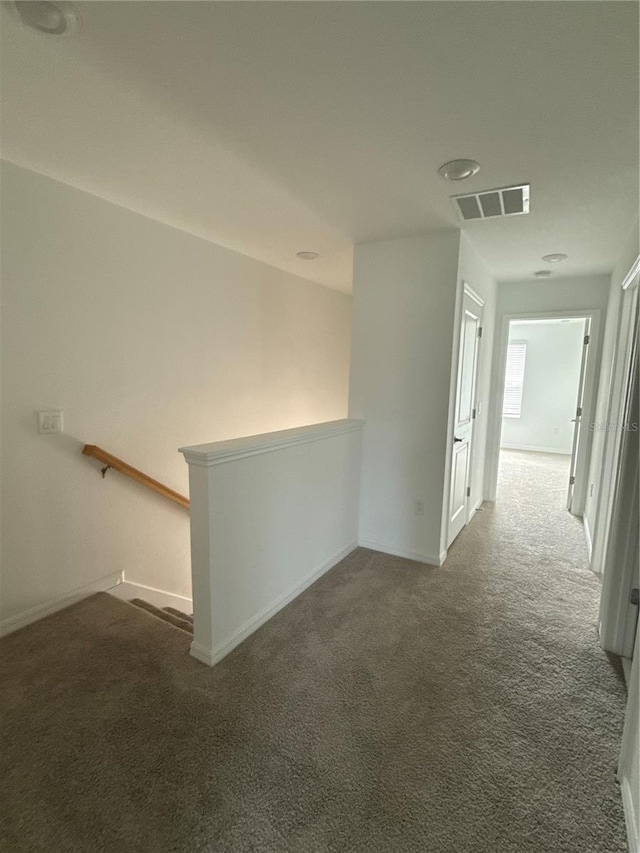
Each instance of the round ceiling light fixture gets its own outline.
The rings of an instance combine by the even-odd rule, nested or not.
[[[549,270],[538,270],[533,274],[537,277],[544,278],[548,277],[552,275],[552,272]]]
[[[57,2],[42,2],[38,0],[31,0],[21,2],[15,1],[13,6],[24,24],[37,31],[49,35],[69,35],[77,32],[79,27],[79,18],[77,10],[72,3],[61,0]]]
[[[458,181],[466,179],[478,173],[480,169],[480,165],[477,161],[470,159],[456,159],[445,163],[438,169],[438,173],[447,180]]]
[[[554,264],[559,263],[567,259],[568,255],[564,253],[551,253],[553,254],[548,254],[542,257],[543,261]]]
[[[319,256],[318,252],[309,251],[302,251],[297,253],[296,252],[296,256],[301,259],[308,261],[316,260]]]

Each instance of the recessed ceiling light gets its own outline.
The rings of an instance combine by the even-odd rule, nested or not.
[[[302,251],[297,253],[297,257],[304,260],[311,261],[316,259],[320,256],[318,253],[311,251]]]
[[[564,253],[552,253],[554,254],[549,254],[542,257],[542,260],[546,262],[555,264],[567,259],[568,255]]]
[[[534,273],[535,277],[539,277],[543,278],[548,277],[552,275],[552,272],[549,270],[539,270]]]
[[[468,159],[455,159],[444,164],[438,169],[438,173],[443,177],[452,181],[458,181],[463,180],[477,174],[480,168],[480,164],[474,160]]]
[[[79,17],[77,11],[72,3],[61,0],[57,2],[42,2],[38,0],[28,0],[28,2],[14,2],[14,7],[24,24],[42,33],[50,35],[67,35],[77,32],[79,25]]]

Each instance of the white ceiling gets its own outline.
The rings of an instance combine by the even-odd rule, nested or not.
[[[190,2],[78,2],[82,23],[80,36],[51,38],[25,29],[7,7],[2,9],[2,141],[4,158],[333,288],[351,289],[352,243],[459,226],[448,195],[530,181],[531,214],[465,224],[465,229],[499,280],[530,278],[546,253],[566,252],[570,259],[554,269],[554,276],[609,272],[638,211],[638,5],[633,2],[481,2],[300,2],[278,3]],[[439,164],[456,157],[473,157],[483,165],[477,177],[450,185],[436,174]],[[300,249],[320,252],[319,260],[305,263],[294,256]]]

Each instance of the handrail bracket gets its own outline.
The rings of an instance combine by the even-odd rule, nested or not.
[[[173,490],[99,447],[94,445],[85,445],[82,450],[83,454],[94,458],[105,465],[101,468],[102,478],[104,479],[108,470],[113,468],[133,480],[188,510],[190,509],[190,502],[188,498]]]

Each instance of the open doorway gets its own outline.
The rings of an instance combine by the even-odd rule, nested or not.
[[[562,317],[508,318],[500,431],[497,499],[508,502],[523,501],[557,510],[566,507],[573,515],[581,515],[584,502],[583,488],[588,464],[588,422],[584,416],[592,325],[592,317]]]

